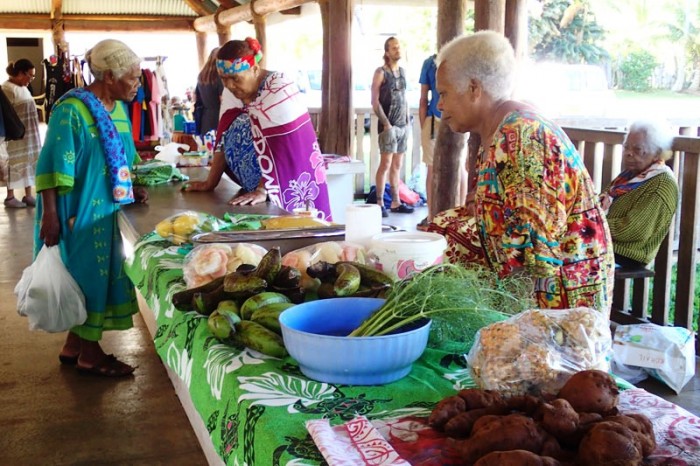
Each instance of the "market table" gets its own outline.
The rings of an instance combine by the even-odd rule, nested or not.
[[[208,331],[206,317],[193,312],[179,312],[170,304],[173,294],[186,288],[182,277],[182,263],[187,250],[163,240],[151,231],[157,222],[179,210],[200,210],[222,217],[225,212],[244,213],[276,213],[271,206],[235,207],[225,204],[235,191],[235,184],[225,185],[210,193],[182,193],[178,183],[150,188],[150,204],[125,207],[121,216],[122,232],[134,251],[127,261],[127,273],[138,290],[142,313],[154,340],[155,347],[164,364],[210,464],[278,465],[283,464],[325,464],[323,457],[306,428],[306,421],[325,419],[333,426],[350,425],[365,416],[394,449],[412,464],[455,464],[445,439],[424,424],[436,402],[462,388],[473,386],[464,356],[428,349],[414,365],[411,373],[402,380],[382,386],[352,386],[321,383],[305,378],[293,358],[277,359],[246,349],[239,349],[219,343]],[[643,390],[635,389],[621,382],[626,390],[621,394],[623,412],[642,411],[654,420],[659,445],[651,464],[700,464],[700,418]],[[365,464],[400,464],[386,462],[389,453],[375,447],[372,451],[375,459]],[[195,179],[205,173],[191,168],[187,173]]]

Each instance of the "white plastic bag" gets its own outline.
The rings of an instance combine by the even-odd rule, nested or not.
[[[692,379],[695,373],[695,342],[694,333],[682,327],[671,327],[661,326],[651,323],[646,324],[620,325],[616,327],[613,343],[614,360],[618,363],[641,368],[655,378],[665,383],[677,393]]]
[[[15,288],[14,292],[17,296],[17,308],[20,315],[28,317],[30,330],[43,330],[49,332],[64,332],[77,325],[84,323],[87,318],[84,295],[75,281],[63,264],[58,247],[48,247],[44,246],[41,250],[32,264],[24,270],[21,278]]]

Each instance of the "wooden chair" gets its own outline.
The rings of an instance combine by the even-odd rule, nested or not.
[[[613,293],[613,300],[612,309],[624,312],[635,310],[639,311],[645,308],[645,303],[648,298],[648,289],[646,285],[646,280],[655,275],[654,271],[646,268],[631,268],[624,267],[615,269],[615,281]],[[633,283],[632,298],[632,303],[631,310],[627,308],[629,301],[629,286],[631,281]],[[646,318],[646,315],[635,315],[635,317],[642,318]]]
[[[42,122],[47,123],[46,112],[46,94],[44,93],[33,97],[38,113],[39,111],[40,117]]]

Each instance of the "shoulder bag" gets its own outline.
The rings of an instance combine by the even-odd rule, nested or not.
[[[5,140],[9,141],[23,139],[25,132],[25,127],[4,91],[0,91],[0,113],[1,111],[5,132]]]

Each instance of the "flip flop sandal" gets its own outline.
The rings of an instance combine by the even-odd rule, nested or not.
[[[135,368],[118,360],[115,356],[110,354],[105,356],[99,363],[89,367],[82,366],[79,364],[75,365],[78,372],[85,375],[92,375],[108,377],[122,377],[130,375],[134,372]]]
[[[397,207],[393,207],[389,210],[394,213],[405,213],[409,214],[414,212],[414,208],[406,205],[402,204]]]
[[[61,363],[61,364],[74,366],[75,364],[76,366],[79,357],[79,353],[73,356],[69,355],[59,354],[58,358]]]
[[[420,223],[417,224],[416,228],[421,231],[426,231],[428,228],[428,222],[427,217],[423,219],[422,219]]]

